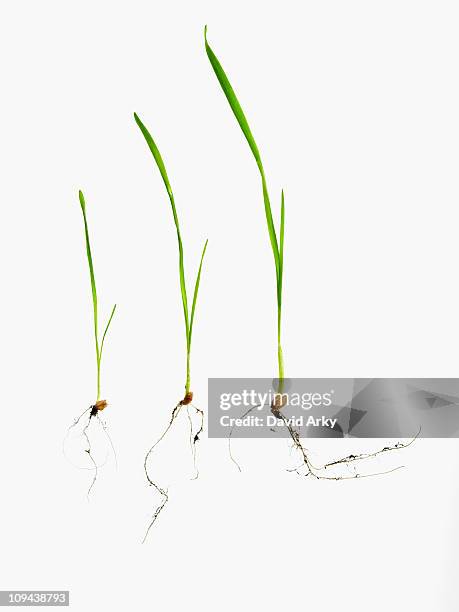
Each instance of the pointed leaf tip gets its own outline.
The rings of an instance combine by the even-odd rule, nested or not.
[[[79,201],[82,208],[85,208],[85,201],[83,193],[80,189],[78,193],[79,199]]]

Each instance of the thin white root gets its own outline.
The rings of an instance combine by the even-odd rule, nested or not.
[[[235,425],[233,425],[230,430],[228,437],[228,450],[231,461],[235,464],[239,472],[243,472],[240,465],[234,457],[232,453],[232,445],[231,445],[233,430],[234,432]],[[244,413],[240,418],[242,419],[244,418],[251,413],[255,409],[260,407],[260,405],[257,405],[253,406]]]
[[[89,502],[89,497],[92,489],[96,482],[98,474],[98,466],[92,454],[91,449],[91,443],[87,431],[90,425],[91,419],[91,414],[86,425],[83,430],[83,435],[86,439],[88,448],[85,450],[93,464],[94,468],[94,475],[91,483],[87,492],[87,497]]]
[[[170,420],[166,428],[162,434],[147,452],[144,459],[144,469],[147,481],[149,486],[153,486],[158,493],[163,497],[162,502],[157,506],[147,527],[142,543],[144,544],[152,527],[158,518],[161,512],[169,500],[168,490],[163,488],[151,478],[148,469],[148,461],[153,451],[156,447],[164,438],[171,428],[174,422],[178,416],[182,407],[186,406],[188,418],[190,426],[190,436],[189,438],[195,473],[193,480],[198,478],[199,474],[196,461],[196,444],[199,440],[199,436],[203,432],[204,426],[204,415],[203,411],[193,404],[184,404],[183,401],[177,404],[172,411]],[[199,417],[199,427],[195,434],[193,424],[189,408],[193,409]]]
[[[168,501],[169,501],[168,493],[168,489],[164,490],[155,483],[147,476],[150,485],[154,487],[163,497],[163,501],[157,507],[152,517],[150,522],[147,527],[145,534],[142,540],[142,544],[144,544],[148,536],[150,530],[156,521],[159,515]]]
[[[115,463],[115,469],[118,469],[118,463],[117,454],[110,435],[109,435],[106,423],[100,418],[99,414],[96,415],[96,416],[99,423],[102,428],[102,429],[108,440],[114,457]]]
[[[91,406],[82,412],[74,421],[67,431],[62,444],[62,451],[65,458],[73,467],[84,470],[93,471],[94,475],[90,484],[87,494],[88,499],[97,479],[99,470],[101,468],[107,463],[109,452],[108,450],[102,463],[97,463],[92,453],[92,446],[89,434],[89,430],[93,416],[96,416],[99,424],[108,440],[115,459],[115,464],[117,468],[117,455],[106,425],[100,418],[98,414],[94,415],[93,412],[93,406]],[[89,413],[87,421],[82,430],[81,434],[86,443],[85,453],[87,454],[92,465],[90,466],[79,466],[70,459],[66,451],[66,444],[69,436],[72,429],[78,425],[83,417]]]
[[[147,464],[151,454],[155,448],[165,437],[178,415],[183,404],[179,402],[172,411],[170,420],[168,425],[160,437],[151,447],[146,454],[144,460],[144,470],[148,484],[154,487],[156,491],[158,491],[163,498],[162,502],[156,508],[148,525],[144,536],[142,540],[142,544],[145,543],[151,528],[156,521],[169,499],[168,490],[161,487],[155,482],[150,477]]]
[[[199,440],[200,436],[204,429],[204,412],[196,406],[194,404],[190,404],[187,408],[187,413],[190,425],[190,444],[195,474],[192,480],[196,480],[199,476],[199,469],[197,465],[196,456],[196,444]],[[199,427],[196,433],[194,433],[193,426],[193,422],[189,410],[190,407],[194,409],[199,418]]]
[[[294,446],[302,456],[302,463],[299,467],[288,470],[304,477],[311,476],[319,480],[332,480],[337,481],[373,477],[388,474],[406,467],[402,465],[388,470],[366,474],[357,473],[347,476],[333,476],[325,475],[321,473],[329,468],[341,465],[349,467],[355,462],[367,460],[375,458],[385,453],[408,448],[418,437],[421,430],[409,441],[405,443],[399,442],[391,446],[386,446],[374,452],[347,456],[327,463],[319,467],[313,465],[308,455],[308,451],[304,447],[301,442],[299,432],[292,427],[281,411],[276,411],[276,416],[283,420],[288,430]],[[302,474],[299,470],[305,466],[308,472]]]
[[[386,446],[374,452],[369,453],[353,454],[347,456],[333,461],[328,462],[319,467],[314,465],[309,457],[307,449],[302,444],[299,432],[291,426],[281,410],[274,410],[273,413],[279,419],[283,420],[286,427],[293,442],[293,447],[300,453],[302,460],[301,465],[296,468],[288,469],[289,472],[295,472],[299,475],[305,477],[311,476],[319,480],[347,480],[377,476],[388,474],[406,467],[402,465],[385,471],[366,474],[355,473],[351,475],[335,476],[326,475],[321,472],[333,467],[340,466],[344,466],[349,467],[356,462],[373,459],[385,453],[408,448],[418,437],[421,430],[409,441],[405,443],[399,442],[391,446]],[[240,472],[242,471],[241,466],[233,456],[231,443],[233,433],[235,426],[233,425],[230,430],[228,437],[228,449],[230,458]],[[260,405],[250,407],[240,418],[243,419]],[[306,473],[301,473],[299,470],[306,467]]]

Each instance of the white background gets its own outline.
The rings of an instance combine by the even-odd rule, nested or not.
[[[70,589],[73,610],[292,609],[457,611],[458,527],[457,441],[420,441],[397,457],[376,463],[376,467],[408,466],[387,477],[335,483],[302,480],[284,470],[292,460],[287,441],[234,442],[244,472],[234,470],[224,441],[203,439],[199,446],[200,479],[192,482],[185,419],[155,459],[162,484],[170,484],[170,501],[144,546],[140,542],[156,499],[143,481],[143,453],[165,427],[171,407],[182,397],[184,378],[184,334],[178,283],[176,240],[165,189],[131,113],[136,110],[150,129],[163,154],[176,195],[190,279],[194,277],[204,238],[209,238],[194,335],[192,374],[196,403],[205,410],[208,376],[273,376],[276,372],[275,333],[275,278],[255,163],[207,61],[203,44],[203,25],[209,25],[209,40],[235,86],[261,149],[277,220],[281,186],[286,190],[284,349],[287,376],[406,376],[453,377],[459,375],[458,202],[459,91],[457,81],[459,11],[456,2],[392,1],[262,2],[3,2],[0,16],[1,108],[0,118],[2,313],[0,321],[2,365],[0,451],[0,589]],[[111,403],[104,414],[118,452],[119,469],[106,465],[88,503],[89,472],[71,467],[62,455],[62,439],[72,420],[94,400],[95,370],[89,283],[77,189],[86,195],[102,318],[118,302],[103,362],[103,395]],[[319,444],[310,450],[317,457],[333,458],[345,447]],[[375,448],[370,440],[352,448]]]

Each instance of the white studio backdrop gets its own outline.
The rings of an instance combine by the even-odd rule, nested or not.
[[[262,153],[277,219],[282,187],[286,195],[284,350],[287,375],[307,377],[459,376],[458,245],[459,90],[457,80],[459,7],[453,2],[177,2],[45,2],[2,3],[0,18],[2,92],[0,121],[2,294],[1,341],[2,367],[0,445],[0,589],[69,589],[73,610],[264,609],[299,607],[317,610],[457,610],[458,528],[457,441],[420,440],[396,459],[407,467],[387,477],[339,483],[302,480],[284,470],[292,455],[287,442],[234,441],[244,471],[240,475],[229,460],[225,441],[202,439],[197,450],[201,477],[193,482],[184,420],[158,455],[158,474],[169,484],[170,501],[143,547],[140,542],[157,498],[144,484],[144,452],[166,426],[172,406],[182,397],[185,371],[183,325],[178,280],[176,237],[165,189],[132,115],[135,110],[152,132],[165,160],[175,193],[184,239],[187,274],[194,279],[204,238],[209,238],[193,337],[192,384],[197,404],[206,410],[207,377],[276,375],[275,281],[257,168],[204,54],[203,28],[233,83]],[[104,414],[118,454],[118,471],[110,461],[102,471],[89,503],[85,497],[90,475],[67,464],[61,442],[71,421],[94,400],[95,372],[90,291],[78,194],[80,188],[85,192],[102,317],[119,304],[106,345],[102,375],[103,395],[111,403]],[[340,446],[316,444],[312,453],[341,456]],[[356,450],[376,443],[359,441]]]

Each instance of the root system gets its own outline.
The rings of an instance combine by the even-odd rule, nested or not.
[[[74,421],[68,429],[63,442],[63,452],[66,459],[76,467],[80,469],[86,469],[94,472],[90,485],[87,491],[87,495],[88,499],[96,482],[98,477],[99,469],[105,465],[107,458],[100,464],[97,463],[94,457],[90,435],[90,429],[92,421],[96,419],[104,434],[107,439],[114,457],[116,468],[117,466],[117,455],[110,435],[109,434],[106,424],[100,417],[100,411],[104,410],[107,405],[107,400],[99,400],[96,404],[92,405],[81,413]],[[85,442],[86,447],[84,451],[87,455],[91,463],[91,467],[76,466],[68,457],[66,451],[66,443],[69,435],[72,430],[79,425],[85,415],[87,415],[87,419],[81,432],[81,435]]]
[[[291,425],[288,420],[282,412],[283,405],[279,403],[275,400],[271,406],[271,413],[283,422],[288,431],[293,444],[293,448],[298,452],[301,458],[301,464],[297,467],[286,471],[294,472],[303,477],[311,477],[318,480],[332,480],[337,481],[380,476],[391,473],[406,467],[402,465],[387,470],[369,473],[362,473],[356,470],[353,474],[347,475],[332,475],[324,473],[328,470],[339,467],[345,467],[350,468],[364,461],[374,459],[382,455],[395,451],[400,451],[411,446],[419,436],[421,430],[411,439],[407,442],[398,442],[375,451],[366,453],[352,454],[331,461],[316,467],[312,462],[307,450],[301,442],[300,432]],[[230,458],[240,472],[242,471],[240,464],[235,458],[232,452],[232,436],[234,429],[234,425],[230,430],[228,438],[228,449]],[[259,404],[250,408],[239,417],[244,418],[257,408],[261,408]]]
[[[163,509],[169,500],[168,489],[161,486],[151,477],[148,467],[149,460],[154,450],[166,436],[180,413],[183,407],[186,407],[187,414],[190,426],[190,433],[189,437],[195,475],[192,479],[197,479],[199,475],[196,459],[196,444],[199,440],[204,428],[204,412],[192,403],[193,396],[193,392],[187,392],[184,397],[172,410],[169,422],[167,426],[161,435],[150,448],[147,452],[144,459],[144,470],[148,485],[153,487],[162,497],[161,503],[156,508],[147,527],[142,543],[145,542],[152,527],[158,518]],[[199,419],[199,426],[196,432],[194,428],[192,417],[190,413],[190,408],[194,410]]]

